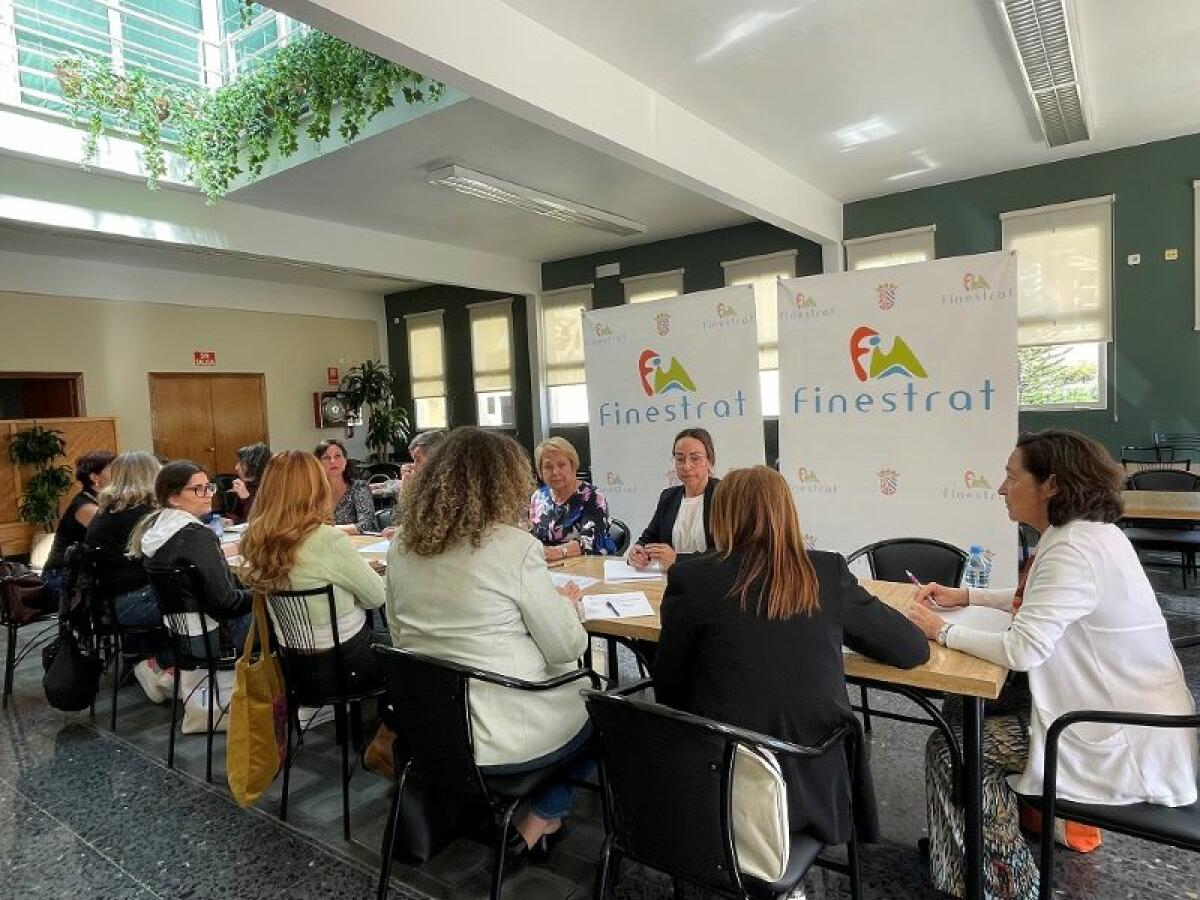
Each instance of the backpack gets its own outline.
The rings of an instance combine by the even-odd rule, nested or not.
[[[59,635],[42,653],[44,670],[43,686],[49,705],[64,711],[78,711],[89,707],[96,697],[104,665],[99,650],[97,631],[98,617],[92,605],[96,594],[84,544],[74,544],[64,556],[64,577],[59,609]]]
[[[34,621],[46,614],[47,587],[44,581],[25,564],[6,560],[0,560],[0,604],[2,604],[3,619],[21,626]]]

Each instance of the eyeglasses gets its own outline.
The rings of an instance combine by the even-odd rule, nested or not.
[[[204,496],[216,494],[217,488],[216,484],[210,482],[202,485],[187,486],[182,489],[191,492],[198,498]]]

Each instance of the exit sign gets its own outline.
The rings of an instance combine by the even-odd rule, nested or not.
[[[211,367],[215,366],[215,351],[207,350],[196,350],[193,355],[195,367]]]
[[[331,386],[338,386],[340,382],[339,371],[339,367],[332,366],[327,368],[327,383]]]

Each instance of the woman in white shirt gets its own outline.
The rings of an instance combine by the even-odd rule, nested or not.
[[[719,481],[712,474],[715,463],[715,451],[710,432],[701,428],[687,428],[678,433],[673,443],[673,458],[676,475],[681,483],[662,491],[653,518],[628,554],[629,563],[639,570],[657,561],[665,571],[680,556],[706,552],[714,546],[709,519],[713,494]]]
[[[1195,707],[1151,585],[1129,541],[1115,524],[1121,514],[1121,473],[1102,446],[1081,434],[1062,429],[1022,435],[1008,461],[1001,489],[1011,519],[1033,526],[1041,535],[1022,599],[1015,603],[1013,590],[981,590],[926,584],[909,614],[929,639],[1016,671],[1028,672],[1032,706],[1027,714],[986,719],[984,733],[984,796],[986,896],[1035,898],[1039,873],[1019,830],[1016,793],[1040,795],[1045,734],[1056,717],[1080,709],[1190,715]],[[1188,805],[1197,798],[1197,743],[1193,730],[1151,729],[1105,724],[1080,724],[1065,731],[1059,741],[1057,796],[1076,802],[1117,805],[1146,802],[1167,806]],[[953,805],[952,775],[943,737],[937,733],[927,745],[927,801],[931,846],[931,876],[937,889],[963,896],[962,813]],[[1016,611],[1008,632],[996,633],[946,623],[935,610],[970,604]]]

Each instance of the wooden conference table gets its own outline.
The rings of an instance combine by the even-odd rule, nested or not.
[[[1200,522],[1200,491],[1160,491],[1128,490],[1121,493],[1124,504],[1124,518],[1131,519],[1164,520]]]
[[[983,898],[982,741],[984,700],[997,698],[1005,681],[1007,669],[931,642],[929,662],[907,671],[882,664],[856,653],[845,653],[845,671],[847,678],[870,687],[900,692],[906,695],[940,693],[962,696],[964,709],[962,743],[963,765],[962,791],[965,823],[966,895],[973,900]],[[584,591],[588,594],[644,591],[656,615],[648,617],[588,621],[585,626],[591,634],[610,638],[657,642],[660,631],[658,612],[665,586],[665,579],[608,584],[603,581],[603,557],[584,556],[551,566],[553,571],[601,579]],[[865,587],[893,608],[905,613],[915,597],[914,585],[880,581],[864,581]]]

